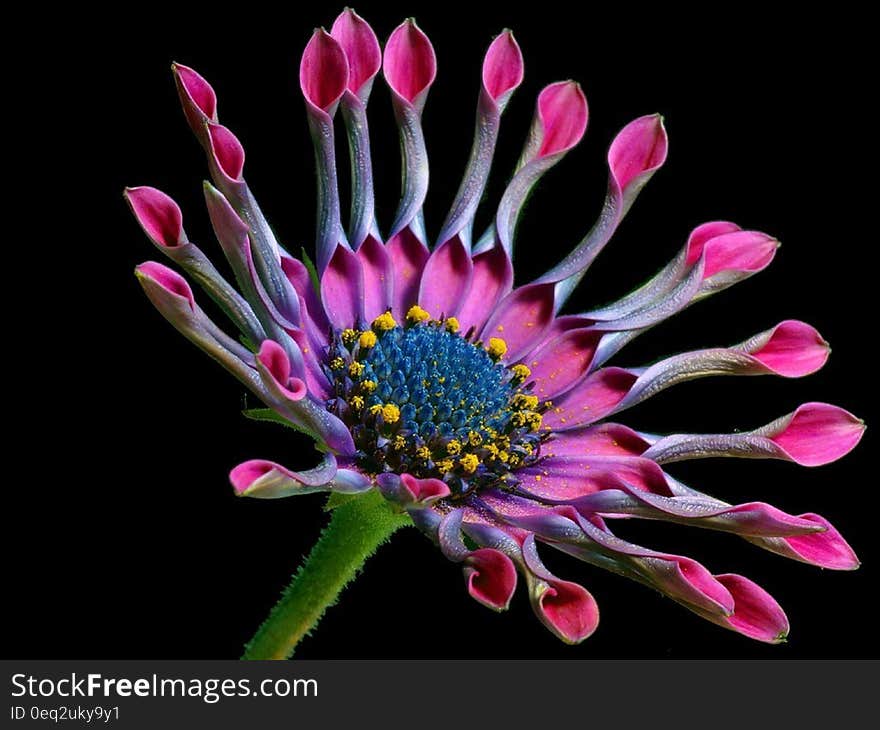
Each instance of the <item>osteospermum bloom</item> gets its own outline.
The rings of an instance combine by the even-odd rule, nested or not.
[[[230,335],[205,316],[184,276],[157,262],[141,263],[136,273],[149,299],[178,330],[224,366],[269,407],[256,415],[284,422],[311,436],[323,457],[315,468],[296,472],[272,461],[248,460],[229,475],[236,495],[272,499],[320,491],[336,493],[336,511],[360,560],[401,523],[416,524],[451,560],[461,564],[470,596],[496,611],[507,608],[521,574],[536,616],[558,637],[573,644],[589,636],[598,626],[598,604],[584,587],[554,576],[541,561],[538,549],[551,548],[653,587],[709,621],[760,641],[779,642],[788,633],[788,621],[775,599],[750,580],[737,574],[715,574],[691,558],[644,548],[616,537],[609,525],[621,518],[660,520],[727,532],[780,555],[829,569],[854,570],[859,560],[835,528],[817,513],[791,515],[761,501],[731,504],[686,485],[665,471],[672,461],[710,457],[776,458],[814,467],[842,457],[859,442],[862,421],[837,406],[810,402],[759,429],[729,434],[646,434],[621,423],[622,412],[672,385],[711,375],[805,376],[823,367],[830,350],[818,331],[802,322],[787,319],[739,344],[679,354],[646,367],[628,368],[607,363],[635,337],[692,304],[763,270],[775,256],[775,238],[725,221],[707,222],[692,231],[678,255],[650,281],[613,304],[586,313],[560,314],[568,298],[667,154],[667,135],[659,115],[641,116],[619,131],[608,151],[608,187],[600,218],[568,255],[535,280],[515,288],[512,263],[518,215],[531,189],[585,135],[588,119],[587,101],[578,83],[553,82],[540,93],[523,152],[489,229],[477,238],[471,228],[488,177],[503,110],[523,78],[523,56],[510,30],[495,37],[484,57],[473,148],[459,191],[437,236],[428,238],[421,211],[428,191],[428,159],[420,121],[437,66],[430,39],[409,19],[392,32],[383,52],[369,24],[347,9],[328,32],[316,29],[301,58],[300,83],[317,159],[317,238],[314,262],[297,260],[276,240],[244,178],[245,156],[241,142],[219,121],[216,95],[208,82],[192,69],[175,64],[174,76],[187,121],[204,149],[213,183],[204,183],[207,211],[236,283],[228,282],[184,231],[180,209],[167,195],[151,187],[128,188],[125,195],[138,221],[156,247],[194,279],[228,316],[238,332]],[[375,219],[366,109],[374,79],[382,71],[390,90],[401,141],[404,174],[397,216],[383,229]],[[351,211],[344,229],[336,183],[335,135],[337,111],[348,133],[352,177]],[[351,576],[340,569],[326,589],[328,604]],[[315,579],[308,587],[317,597],[324,588]],[[298,634],[278,654],[290,653]]]

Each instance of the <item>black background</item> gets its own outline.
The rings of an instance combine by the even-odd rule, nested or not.
[[[155,185],[182,204],[189,237],[218,257],[201,199],[204,160],[179,111],[169,67],[173,59],[193,66],[214,83],[222,119],[248,150],[245,174],[281,239],[291,251],[313,242],[313,158],[297,83],[298,59],[314,25],[330,25],[340,8],[315,2],[285,16],[251,3],[231,14],[203,5],[191,14],[164,5],[53,16],[11,73],[26,92],[14,115],[24,128],[6,144],[27,163],[7,225],[6,289],[16,297],[7,311],[13,371],[8,382],[10,470],[6,487],[6,605],[12,612],[3,654],[21,658],[216,658],[237,657],[325,522],[320,495],[280,501],[236,500],[226,479],[229,468],[246,458],[273,458],[294,467],[310,463],[310,447],[279,428],[242,418],[243,389],[163,322],[142,295],[131,271],[138,262],[159,257],[131,219],[121,197],[123,185]],[[489,40],[504,27],[512,27],[525,55],[526,79],[506,112],[488,200],[496,202],[530,121],[536,94],[548,82],[571,77],[582,83],[592,110],[587,137],[541,184],[520,225],[516,263],[521,282],[543,271],[580,239],[598,213],[606,183],[605,152],[615,132],[635,116],[660,111],[670,134],[670,155],[588,276],[572,306],[600,303],[627,292],[673,256],[695,224],[723,218],[776,235],[784,243],[770,269],[651,331],[615,361],[632,366],[687,348],[732,344],[789,317],[813,323],[835,348],[826,369],[804,381],[767,378],[704,381],[674,389],[626,414],[625,423],[652,432],[722,431],[758,426],[812,399],[837,403],[874,423],[868,411],[875,367],[873,180],[875,120],[868,114],[867,55],[855,15],[771,17],[767,6],[692,12],[542,4],[517,10],[511,4],[455,6],[414,0],[407,4],[363,2],[357,7],[384,40],[405,15],[415,15],[437,50],[439,71],[424,117],[433,181],[426,212],[429,231],[436,234],[469,151],[481,59]],[[767,647],[708,624],[656,593],[544,550],[556,574],[586,584],[601,605],[598,633],[576,648],[560,644],[533,618],[521,588],[509,613],[495,616],[466,597],[458,570],[415,530],[400,532],[375,558],[299,650],[298,658],[511,657],[863,657],[879,655],[872,589],[878,579],[877,485],[868,467],[875,440],[870,429],[858,450],[839,463],[812,470],[781,462],[705,461],[674,466],[683,481],[730,501],[764,499],[790,512],[817,511],[833,520],[860,555],[864,566],[854,574],[824,571],[771,555],[729,536],[664,525],[628,525],[622,533],[652,546],[693,556],[716,572],[744,572],[773,593],[788,612],[793,631],[786,646]],[[399,160],[387,90],[378,78],[370,108],[379,205],[386,227],[395,208]]]

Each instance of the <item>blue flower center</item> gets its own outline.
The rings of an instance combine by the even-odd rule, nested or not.
[[[326,407],[348,424],[357,446],[359,465],[370,473],[409,473],[419,477],[437,477],[447,482],[455,496],[485,485],[516,485],[513,470],[539,461],[542,411],[546,409],[531,392],[528,368],[522,365],[507,366],[500,361],[507,347],[502,340],[491,339],[487,348],[460,335],[455,318],[436,321],[417,305],[409,310],[406,323],[400,327],[389,312],[379,317],[365,330],[348,329],[335,333],[328,351],[326,370],[335,390]]]

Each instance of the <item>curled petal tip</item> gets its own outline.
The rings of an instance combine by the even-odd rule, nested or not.
[[[409,18],[393,31],[386,44],[383,63],[383,69],[386,80],[395,93],[411,104],[415,104],[427,91],[436,77],[436,57],[431,43],[426,34],[418,27],[413,19]]]
[[[825,365],[830,353],[830,347],[815,328],[799,320],[785,320],[768,332],[753,338],[758,341],[752,349],[746,348],[752,356],[776,374],[786,377],[801,377],[815,372]]]
[[[244,149],[237,137],[226,127],[217,123],[208,122],[207,127],[212,156],[220,171],[230,182],[241,182],[243,170],[245,158]]]
[[[326,113],[331,113],[349,84],[349,66],[344,49],[336,39],[322,28],[317,28],[313,33],[303,53],[300,66],[300,85],[302,93],[309,105]]]
[[[850,571],[858,569],[861,563],[856,553],[839,532],[829,521],[820,515],[813,513],[806,513],[798,516],[801,519],[813,522],[824,529],[818,532],[784,538],[785,542],[794,553],[798,559],[816,566],[833,570]]]
[[[704,278],[710,278],[722,272],[736,272],[755,273],[764,269],[771,263],[779,247],[777,239],[762,232],[738,230],[734,232],[726,233],[706,240],[701,247],[695,247],[689,250],[688,258],[695,260],[701,255],[705,256],[704,270],[703,274]]]
[[[863,420],[839,407],[824,403],[808,403],[801,406],[794,412],[768,427],[767,436],[793,461],[804,466],[818,466],[830,463],[849,453],[860,442],[866,427]]]
[[[516,587],[517,578],[515,568],[511,559],[500,551],[490,548],[483,548],[473,551],[466,560],[464,571],[468,592],[475,600],[493,610],[502,611],[508,608]]]
[[[750,638],[769,643],[779,643],[785,640],[790,630],[789,622],[783,610],[775,599],[762,588],[746,578],[735,574],[716,575],[717,580],[729,590],[735,600],[735,612],[725,619],[726,624],[734,630]]]
[[[403,487],[411,496],[412,500],[416,502],[425,503],[432,502],[450,495],[451,493],[449,486],[444,482],[435,478],[419,479],[409,474],[403,474],[400,478],[400,482]]]
[[[641,177],[655,171],[664,164],[668,151],[668,139],[662,117],[659,113],[641,117],[631,122],[620,131],[613,141],[608,154],[608,163],[612,176],[620,191],[624,191]]]
[[[513,35],[512,31],[505,29],[491,44],[484,59],[482,71],[482,82],[485,90],[496,104],[511,94],[522,82],[524,73],[524,65],[521,50]]]
[[[348,89],[357,95],[375,76],[382,66],[382,54],[378,40],[371,26],[351,8],[346,8],[335,20],[330,33],[342,48],[347,58],[348,66]]]
[[[578,584],[566,581],[557,580],[545,588],[535,602],[535,612],[547,628],[565,643],[574,644],[580,643],[594,633],[599,621],[599,610],[596,601],[588,591]]]
[[[135,274],[150,297],[168,295],[186,300],[191,309],[195,310],[195,301],[191,288],[187,282],[180,274],[158,262],[149,261],[138,265],[135,269]]]
[[[258,362],[262,364],[268,374],[274,379],[284,395],[290,400],[295,401],[303,399],[307,392],[306,384],[299,378],[291,377],[291,366],[290,359],[282,346],[272,340],[265,340],[261,345],[257,358]]]
[[[173,199],[158,189],[146,186],[125,188],[124,197],[141,227],[153,243],[161,247],[172,248],[187,242],[182,225],[182,215],[179,207]]]
[[[217,121],[217,98],[212,86],[199,74],[194,69],[173,61],[171,67],[184,110],[191,125],[196,129],[198,124],[209,120],[215,122]]]
[[[576,82],[570,80],[553,83],[544,88],[539,95],[537,112],[543,135],[538,157],[543,157],[568,151],[580,141],[586,131],[588,120],[588,104],[580,85]]]

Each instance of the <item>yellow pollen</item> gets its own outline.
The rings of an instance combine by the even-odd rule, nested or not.
[[[431,455],[429,448],[425,446],[420,446],[422,447],[417,448],[415,453],[417,457],[423,460],[428,460]]]
[[[540,482],[542,480],[542,476],[540,475],[535,475],[535,477],[534,477],[536,482]]]
[[[482,435],[478,432],[474,431],[470,431],[468,435],[468,441],[471,445],[476,447],[481,445],[483,441]]]
[[[349,328],[345,328],[341,334],[341,338],[344,344],[349,345],[353,344],[357,339],[359,334],[356,330]]]
[[[367,393],[371,393],[375,391],[377,387],[377,382],[370,380],[366,380],[361,383],[361,388]]]
[[[538,405],[539,400],[537,396],[526,394],[517,394],[513,400],[514,407],[529,410],[534,410]]]
[[[526,417],[524,413],[520,412],[517,412],[511,415],[511,423],[513,426],[518,428],[524,426],[526,423]]]
[[[474,473],[479,465],[479,458],[473,454],[467,454],[460,458],[459,463],[464,471],[469,474]]]
[[[355,377],[359,377],[363,374],[364,370],[364,366],[362,363],[355,361],[350,364],[348,370],[350,376]]]
[[[516,379],[522,382],[531,375],[531,371],[526,365],[520,364],[512,366],[511,371]]]
[[[520,455],[515,453],[511,453],[509,459],[509,465],[512,467],[516,467],[521,463],[522,459]]]
[[[398,325],[389,310],[372,321],[372,327],[374,330],[384,332],[392,329]]]
[[[507,344],[503,339],[494,337],[489,339],[488,347],[487,350],[490,356],[494,359],[500,359],[507,351]]]
[[[396,423],[400,417],[400,410],[398,406],[394,404],[388,403],[381,408],[382,415],[385,422],[391,424]]]
[[[405,447],[406,443],[405,437],[401,435],[397,435],[393,442],[393,447],[397,450],[401,450]]]
[[[364,331],[359,337],[358,342],[360,347],[364,349],[368,349],[374,347],[377,342],[377,338],[375,333],[371,331]]]
[[[460,328],[460,324],[456,317],[450,317],[445,320],[445,326],[446,330],[452,333],[457,333]]]
[[[382,410],[382,406],[378,404],[377,404],[370,406],[369,413],[374,416],[375,416],[379,414]]]
[[[509,455],[507,451],[500,451],[498,454],[497,458],[501,461],[506,463],[509,459]]]
[[[461,453],[462,446],[461,442],[455,439],[451,439],[448,443],[446,447],[447,453],[453,456],[457,455]]]
[[[329,366],[333,370],[341,370],[345,364],[344,360],[340,357],[335,357],[330,360]]]
[[[418,305],[413,305],[408,311],[406,317],[407,321],[413,324],[420,323],[428,320],[432,317],[429,313]]]
[[[354,395],[350,400],[350,405],[354,410],[358,411],[362,409],[364,405],[364,399],[358,395]]]
[[[436,467],[442,472],[447,472],[452,470],[454,466],[454,462],[450,459],[445,459],[440,461],[436,462]]]

